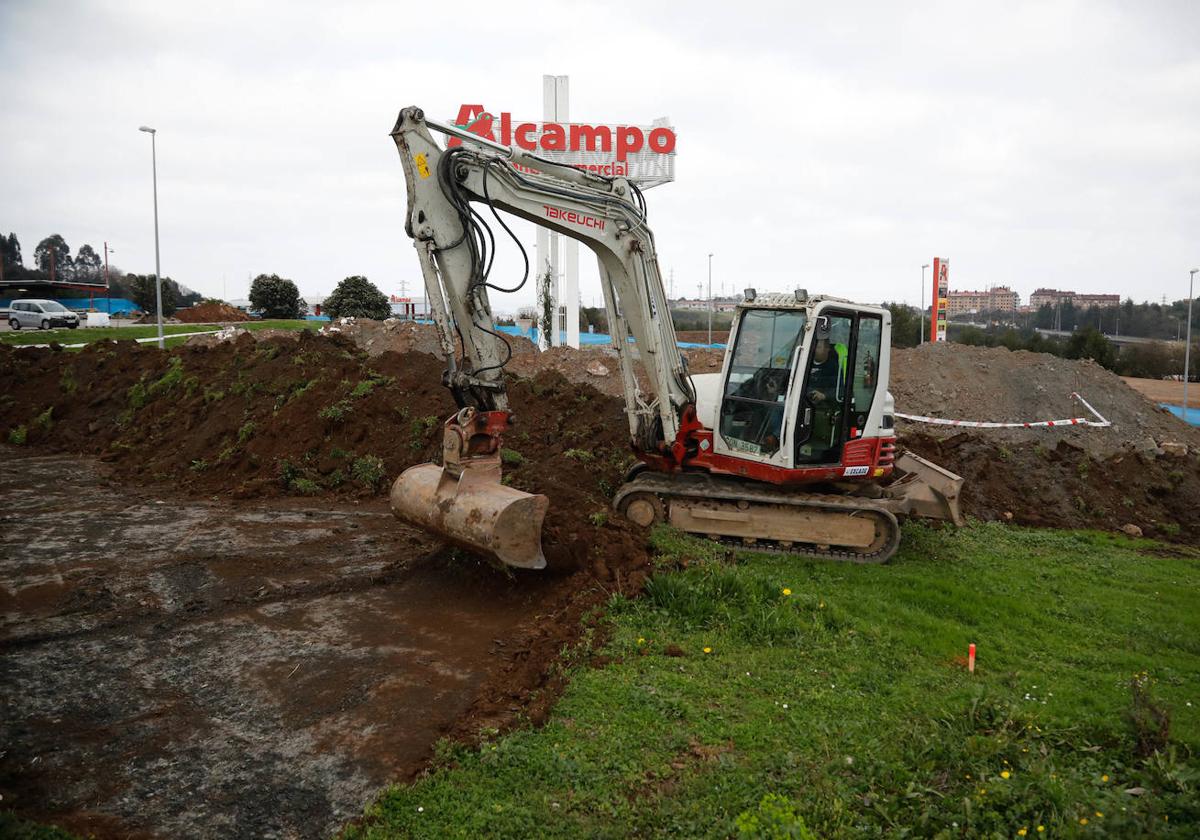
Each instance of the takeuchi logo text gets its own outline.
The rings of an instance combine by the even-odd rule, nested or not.
[[[519,122],[514,125],[510,112],[501,112],[498,119],[479,104],[463,104],[454,123],[459,127],[495,142],[528,150],[588,152],[615,152],[617,162],[624,162],[629,155],[645,151],[665,155],[673,153],[676,145],[676,133],[667,127],[656,127],[646,131],[637,126],[615,126],[546,122],[540,124],[532,122]],[[449,138],[448,147],[460,146],[462,141],[457,138]]]
[[[605,220],[571,210],[567,210],[547,205],[543,205],[546,217],[550,219],[559,220],[587,228],[594,228],[602,232],[605,228]]]

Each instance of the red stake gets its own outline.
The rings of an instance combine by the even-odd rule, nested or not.
[[[973,642],[969,644],[968,661],[968,669],[970,673],[974,673],[975,669],[976,653],[976,646]]]

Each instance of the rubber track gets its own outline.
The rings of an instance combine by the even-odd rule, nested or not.
[[[710,541],[743,550],[772,552],[863,564],[885,564],[898,548],[901,536],[898,522],[890,510],[865,498],[853,498],[841,495],[778,490],[702,474],[681,473],[669,476],[661,473],[642,472],[620,487],[614,499],[614,507],[633,492],[648,492],[664,498],[681,497],[721,501],[746,501],[758,504],[771,504],[793,507],[805,507],[846,512],[866,512],[883,521],[890,534],[880,549],[869,553],[843,549],[821,549],[811,545],[780,546],[777,541],[764,540],[748,545],[735,537],[712,539],[706,534],[691,532]]]

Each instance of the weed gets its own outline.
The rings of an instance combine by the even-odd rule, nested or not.
[[[786,798],[769,792],[762,798],[756,809],[744,811],[734,820],[738,838],[764,838],[784,840],[816,840],[816,835],[809,830],[803,819],[797,812],[794,804]]]
[[[337,488],[344,484],[346,479],[345,474],[339,467],[327,476],[326,481],[326,486],[333,488]]]
[[[367,396],[377,387],[390,384],[394,381],[395,378],[372,372],[369,378],[358,383],[351,392],[350,396],[354,398],[361,398]]]
[[[353,411],[354,405],[348,400],[341,400],[322,409],[318,412],[318,416],[323,419],[337,423],[342,421],[347,415]]]
[[[217,463],[222,463],[232,458],[237,450],[237,445],[232,443],[231,443],[224,447],[218,456]]]
[[[7,439],[9,444],[16,445],[24,445],[27,440],[27,427],[23,424],[9,430]]]
[[[525,463],[525,457],[519,452],[515,450],[504,448],[500,448],[500,455],[502,464],[509,466],[517,467]]]
[[[331,458],[343,459],[351,457],[354,454],[335,446],[330,449],[329,454]]]
[[[183,381],[183,388],[186,396],[190,397],[198,390],[200,383],[199,377],[192,375],[187,377]]]
[[[1012,456],[1012,452],[1008,448],[1003,446],[998,446],[998,455],[1001,461],[1005,461],[1009,460]]]
[[[60,376],[59,385],[60,389],[66,394],[71,395],[75,393],[78,388],[78,384],[74,377],[73,367],[65,366]]]
[[[171,358],[167,369],[161,377],[149,386],[147,390],[147,396],[152,399],[168,393],[183,381],[184,375],[183,363],[180,357],[176,356]]]
[[[273,359],[278,355],[280,347],[276,344],[260,344],[256,351],[256,355],[268,361]]]
[[[214,388],[206,388],[203,393],[203,400],[205,404],[222,401],[225,397],[225,392],[222,390]]]
[[[1181,526],[1177,523],[1164,522],[1159,524],[1159,529],[1166,535],[1174,537],[1179,535],[1181,531]]]
[[[194,472],[201,472],[207,470],[210,466],[205,459],[195,459],[189,464],[189,469]]]
[[[423,442],[435,428],[439,425],[439,421],[436,416],[431,415],[413,420],[410,429],[412,437]]]
[[[1152,691],[1155,681],[1145,670],[1132,677],[1130,681],[1131,705],[1126,717],[1132,730],[1135,742],[1135,753],[1143,759],[1163,750],[1169,741],[1170,717],[1169,711],[1157,702]]]
[[[127,391],[127,401],[130,409],[136,411],[145,405],[148,400],[148,391],[143,381],[139,381],[130,387]]]
[[[252,421],[246,421],[240,428],[238,432],[237,439],[239,444],[244,444],[248,442],[255,432],[256,424]]]
[[[596,511],[589,515],[589,520],[594,527],[601,527],[608,521],[608,515],[607,511],[602,510],[600,511]]]
[[[53,406],[50,406],[31,421],[31,427],[45,434],[49,432],[53,424],[52,418]]]
[[[321,493],[321,486],[315,481],[308,478],[297,478],[292,481],[290,487],[293,491],[302,495],[315,495]]]
[[[373,492],[377,492],[380,484],[386,477],[386,470],[383,460],[376,456],[368,455],[357,458],[352,462],[351,471],[352,476]]]
[[[571,448],[564,452],[564,457],[583,463],[587,463],[593,461],[594,457],[593,453],[587,450],[575,448]]]

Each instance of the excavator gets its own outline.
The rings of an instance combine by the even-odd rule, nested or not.
[[[513,348],[494,323],[488,291],[514,292],[489,280],[496,239],[485,213],[518,244],[529,276],[529,257],[500,212],[543,226],[588,245],[597,258],[613,348],[618,360],[632,452],[638,460],[613,498],[615,510],[642,527],[664,522],[688,533],[737,546],[863,563],[886,563],[900,544],[898,517],[918,516],[960,523],[960,477],[911,453],[897,452],[893,399],[889,392],[891,319],[888,309],[797,289],[788,293],[759,293],[748,287],[736,308],[721,373],[691,375],[678,347],[642,192],[632,180],[601,175],[488,139],[409,107],[402,110],[391,134],[402,162],[409,201],[405,229],[415,246],[446,369],[442,377],[459,407],[443,427],[442,463],[413,466],[396,478],[389,497],[394,514],[406,522],[514,568],[545,568],[540,529],[550,500],[502,484],[501,440],[514,421],[503,372]],[[445,149],[435,141],[431,130],[449,137]]]

